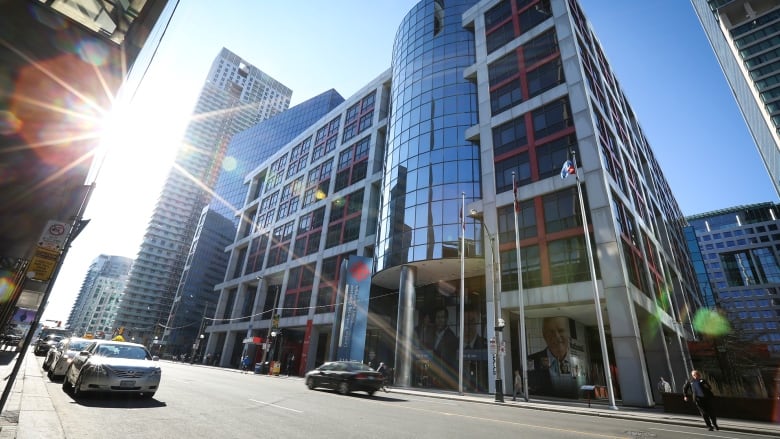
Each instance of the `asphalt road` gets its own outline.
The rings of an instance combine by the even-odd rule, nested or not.
[[[361,392],[346,397],[327,390],[308,391],[301,378],[271,377],[239,373],[233,370],[192,366],[188,364],[161,362],[163,373],[160,389],[152,400],[124,397],[93,397],[75,400],[61,390],[61,382],[45,382],[67,438],[284,438],[511,438],[755,438],[761,436],[734,432],[710,432],[705,429],[573,414],[556,413],[506,406],[440,399],[392,392],[375,394],[372,398]]]

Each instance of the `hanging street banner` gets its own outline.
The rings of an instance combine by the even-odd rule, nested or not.
[[[344,295],[343,315],[339,341],[337,359],[344,360],[363,361],[366,335],[373,259],[354,255],[350,255],[348,261]]]

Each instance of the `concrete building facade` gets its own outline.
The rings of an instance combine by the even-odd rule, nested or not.
[[[241,213],[254,220],[229,248],[231,255],[206,349],[220,356],[222,366],[235,366],[244,352],[260,363],[270,357],[298,375],[332,358],[341,299],[342,263],[352,255],[374,258],[363,359],[392,364],[396,385],[493,393],[512,380],[512,370],[526,369],[531,394],[578,399],[581,385],[595,385],[601,397],[613,396],[624,405],[650,406],[660,399],[654,384],[663,375],[679,391],[690,367],[685,341],[690,337],[690,313],[702,304],[682,231],[684,219],[659,165],[595,35],[576,0],[474,1],[422,0],[399,23],[390,68],[247,175],[251,194]],[[561,165],[576,156],[576,178],[561,179]],[[601,345],[596,307],[601,310],[606,341]],[[526,331],[527,357],[522,359],[519,332]],[[587,213],[587,235],[580,209],[579,186]],[[612,376],[613,395],[606,395],[607,376]],[[496,329],[499,319],[506,323],[500,335]],[[520,236],[519,252],[515,243],[516,228]],[[595,280],[588,267],[594,258]]]

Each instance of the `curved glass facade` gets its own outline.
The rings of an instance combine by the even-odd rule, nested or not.
[[[475,63],[474,34],[462,26],[462,14],[477,2],[473,0],[450,1],[424,0],[416,5],[401,23],[394,42],[392,65],[391,116],[389,120],[388,143],[385,158],[385,173],[382,185],[383,195],[377,251],[377,271],[408,263],[434,259],[457,258],[459,253],[461,194],[465,193],[467,203],[481,197],[480,149],[478,144],[465,140],[466,129],[478,123],[476,85],[464,79],[463,69]],[[473,234],[473,227],[467,227],[467,234]],[[467,236],[466,240],[473,240],[475,236]]]

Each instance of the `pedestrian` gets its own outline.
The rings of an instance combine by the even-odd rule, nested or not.
[[[523,389],[523,384],[522,377],[519,370],[515,370],[514,378],[514,382],[513,401],[516,401],[516,398],[518,394],[524,394]]]
[[[290,354],[288,357],[287,362],[287,375],[288,377],[292,374],[291,373],[293,370],[295,358],[294,354]]]
[[[211,365],[212,363],[212,354],[210,353],[209,352],[206,356],[206,363],[204,364]]]
[[[670,383],[666,381],[664,377],[660,377],[660,379],[657,385],[659,393],[660,394],[667,393],[671,393],[672,389]]]
[[[388,373],[389,371],[387,366],[382,362],[380,362],[376,370],[382,377],[382,385],[381,389],[385,392],[389,392],[386,386],[388,378]]]
[[[244,355],[243,357],[241,367],[242,365],[242,373],[248,373],[248,372],[250,365],[250,358],[248,355]]]
[[[719,430],[717,423],[716,416],[713,407],[714,394],[709,383],[703,378],[698,370],[691,370],[691,379],[687,381],[683,388],[684,401],[688,401],[689,394],[692,397],[698,409],[704,420],[707,427],[710,431]]]

